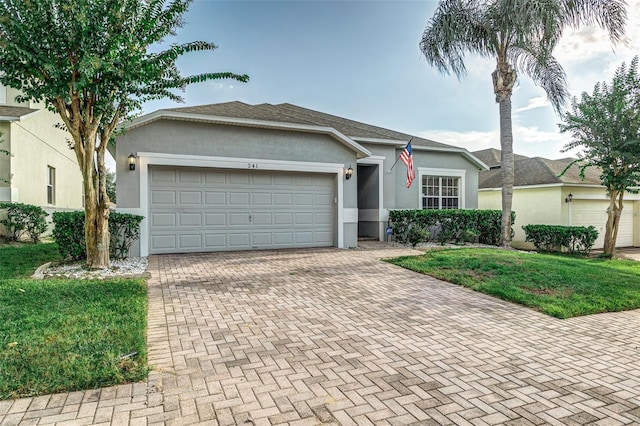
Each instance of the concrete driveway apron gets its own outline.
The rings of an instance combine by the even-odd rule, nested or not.
[[[220,424],[309,424],[450,424],[463,425],[600,424],[640,424],[640,310],[560,320],[379,261],[383,257],[416,253],[375,242],[356,250],[322,249],[152,256],[149,263],[149,362],[153,369],[148,382],[82,392],[0,402],[0,424]]]

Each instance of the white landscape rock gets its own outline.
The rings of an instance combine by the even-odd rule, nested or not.
[[[122,260],[112,260],[110,268],[96,269],[87,269],[85,261],[58,264],[54,263],[46,264],[42,266],[34,273],[33,278],[39,279],[44,278],[62,278],[85,279],[106,279],[124,277],[128,278],[137,277],[144,277],[148,276],[146,272],[148,261],[147,257],[133,257]]]

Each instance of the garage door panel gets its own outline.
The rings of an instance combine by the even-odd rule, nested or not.
[[[254,212],[251,218],[252,224],[253,226],[257,226],[272,225],[273,223],[272,213],[263,212]]]
[[[227,242],[226,233],[220,233],[214,234],[208,233],[210,234],[205,234],[205,248],[209,249],[213,249],[224,250],[227,246]]]
[[[291,193],[275,193],[274,196],[274,205],[279,206],[292,206],[293,204],[293,194]]]
[[[594,244],[594,248],[603,248],[606,229],[607,213],[609,202],[604,200],[574,200],[571,207],[572,213],[572,226],[594,226],[599,234],[597,239]],[[633,246],[633,207],[631,203],[625,203],[623,208],[616,241],[616,247],[624,247]]]
[[[155,212],[151,214],[151,227],[168,227],[172,228],[176,226],[176,213],[170,212]]]
[[[194,227],[194,226],[198,227],[202,226],[202,213],[179,213],[179,225],[182,227]]]
[[[218,205],[222,206],[226,204],[226,193],[224,192],[214,192],[209,191],[205,192],[205,204],[214,206]]]
[[[289,246],[293,244],[294,240],[293,236],[293,232],[289,231],[285,231],[287,232],[274,232],[274,242],[276,245],[285,246]]]
[[[174,206],[176,203],[176,192],[174,191],[155,190],[151,192],[151,202],[152,206],[161,205],[165,205]]]
[[[333,196],[330,194],[317,194],[315,195],[314,196],[314,205],[318,206],[323,205],[329,205],[333,200]]]
[[[229,205],[240,205],[249,206],[250,194],[249,192],[235,192],[235,191],[229,193]]]
[[[313,239],[313,232],[309,231],[305,232],[295,232],[295,242],[298,244],[312,244],[314,240]]]
[[[272,175],[266,174],[256,174],[252,175],[252,184],[258,186],[264,185],[269,186],[273,185],[272,184]]]
[[[253,234],[252,232],[252,245],[255,246],[270,246],[273,244],[272,239],[272,233],[268,232],[264,232],[262,233],[258,232],[254,232]]]
[[[225,226],[227,222],[226,220],[227,216],[225,213],[205,213],[205,221],[204,225],[207,226],[212,227]]]
[[[293,213],[287,212],[278,212],[274,214],[274,224],[277,225],[293,225]]]
[[[151,249],[155,252],[161,252],[165,250],[175,250],[177,246],[176,235],[151,235]]]
[[[234,226],[246,226],[250,225],[250,217],[249,213],[242,212],[238,213],[236,212],[232,212],[234,213],[229,213],[229,225]]]
[[[182,184],[197,184],[201,183],[202,179],[202,173],[198,170],[181,169],[179,173],[179,182]]]
[[[223,171],[205,171],[204,174],[205,177],[204,182],[207,184],[224,184],[226,181],[226,173]]]
[[[199,234],[183,234],[179,235],[179,244],[180,242],[179,248],[186,249],[197,249],[202,248],[202,235],[198,233]]]
[[[246,233],[237,234],[239,233],[229,234],[229,246],[232,248],[236,248],[240,247],[245,248],[250,248],[250,235],[248,232]]]
[[[313,224],[313,215],[312,211],[307,213],[299,213],[295,214],[295,224],[298,225]]]
[[[299,193],[295,194],[295,205],[298,206],[313,206],[313,194],[312,194]]]
[[[180,191],[178,198],[180,204],[183,205],[202,206],[202,193],[199,191]]]
[[[155,183],[173,183],[177,182],[177,171],[173,169],[160,168],[156,168],[151,170],[150,176],[151,180]]]
[[[292,175],[275,175],[274,178],[274,185],[287,186],[292,186],[293,184],[293,179]]]
[[[255,205],[264,205],[268,206],[272,205],[272,194],[270,193],[253,193],[252,196],[252,204]]]
[[[232,185],[245,185],[245,186],[249,185],[250,181],[250,176],[248,173],[230,172],[228,174],[228,183]]]
[[[265,172],[158,166],[150,168],[150,253],[161,253],[325,246],[334,246],[336,213],[334,201],[335,177],[331,175],[291,173],[287,172]]]

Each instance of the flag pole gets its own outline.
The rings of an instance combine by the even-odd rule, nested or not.
[[[388,171],[387,173],[391,173],[391,172],[399,160],[400,158],[400,156],[398,156],[398,157],[392,166]],[[413,137],[412,136],[405,147],[412,141]]]

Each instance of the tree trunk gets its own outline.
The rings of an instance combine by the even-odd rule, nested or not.
[[[612,191],[610,195],[610,204],[607,210],[608,215],[604,240],[604,253],[606,256],[613,257],[615,249],[618,231],[621,215],[623,208],[623,199],[624,191]]]
[[[503,247],[510,247],[511,241],[511,218],[514,178],[513,137],[511,111],[512,113],[511,96],[512,92],[517,76],[515,71],[511,65],[505,60],[498,59],[498,65],[492,75],[496,100],[499,104],[500,126],[501,164],[502,200],[501,239],[499,244]]]

